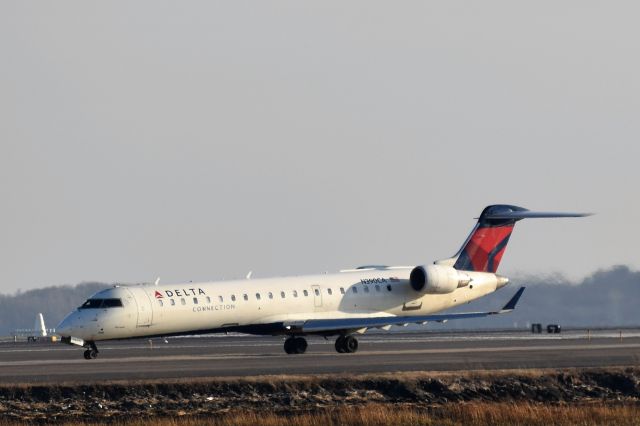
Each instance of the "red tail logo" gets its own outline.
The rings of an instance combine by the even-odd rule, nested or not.
[[[454,267],[461,270],[469,270],[495,273],[498,267],[505,250],[514,226],[513,224],[498,226],[479,226],[472,235],[461,253]]]
[[[155,293],[155,298],[158,299],[165,297],[160,293],[160,292],[156,290]]]

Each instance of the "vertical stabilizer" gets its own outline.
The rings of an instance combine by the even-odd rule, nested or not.
[[[36,316],[34,328],[34,334],[39,337],[46,337],[47,333],[42,313],[38,313]]]
[[[451,258],[436,262],[438,264],[448,264],[459,270],[486,272],[495,273],[500,263],[513,230],[517,221],[528,218],[544,218],[577,217],[588,216],[589,214],[581,213],[533,212],[521,207],[510,205],[491,205],[484,209],[471,233],[456,255]]]

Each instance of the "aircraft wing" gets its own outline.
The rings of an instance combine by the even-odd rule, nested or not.
[[[506,313],[513,311],[517,303],[526,288],[522,286],[509,301],[505,304],[503,308],[497,311],[440,314],[409,316],[364,317],[360,318],[328,319],[315,319],[287,324],[283,324],[287,330],[298,331],[304,333],[319,333],[343,330],[356,330],[365,328],[380,327],[396,325],[404,325],[410,323],[441,322],[457,319],[477,318]]]

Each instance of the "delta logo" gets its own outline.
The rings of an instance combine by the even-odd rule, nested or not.
[[[171,298],[175,296],[181,297],[186,296],[191,296],[206,295],[205,291],[201,288],[189,288],[187,289],[183,289],[165,290],[161,292],[156,289],[154,294],[156,299],[161,299],[167,297]]]

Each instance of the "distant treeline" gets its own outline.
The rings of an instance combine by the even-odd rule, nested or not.
[[[516,322],[519,327],[526,327],[530,323],[557,323],[564,326],[593,327],[618,326],[640,326],[640,271],[631,271],[627,266],[616,266],[609,269],[597,271],[580,282],[572,282],[560,276],[554,275],[543,277],[523,276],[512,279],[512,284],[489,296],[456,309],[458,311],[494,310],[506,302],[519,286],[523,285],[527,288],[516,310],[510,314],[472,320],[451,321],[445,324],[429,324],[428,329],[475,328],[512,328]],[[71,286],[58,286],[26,291],[11,295],[0,295],[0,335],[7,335],[16,328],[32,328],[37,313],[43,313],[47,328],[54,328],[67,313],[79,305],[90,295],[110,285],[103,283],[89,282]]]
[[[520,286],[527,287],[515,311],[509,314],[495,316],[471,321],[451,321],[443,327],[430,326],[430,328],[494,328],[526,327],[531,323],[541,323],[545,326],[554,322],[563,326],[592,327],[640,326],[640,271],[631,271],[627,266],[615,266],[609,269],[597,271],[579,282],[572,282],[559,275],[539,276],[522,276],[513,278],[510,285],[489,296],[456,309],[458,311],[494,310],[501,307]]]
[[[84,302],[90,295],[109,286],[109,284],[93,282],[87,282],[73,286],[69,285],[63,286],[54,286],[31,290],[10,295],[0,295],[0,336],[7,336],[16,329],[30,329],[34,327],[36,313],[43,313],[46,329],[54,328],[61,321],[64,316]]]

